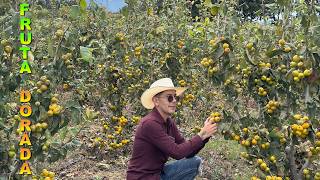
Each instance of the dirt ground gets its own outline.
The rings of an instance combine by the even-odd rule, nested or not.
[[[72,179],[83,180],[118,180],[125,179],[126,166],[129,159],[129,157],[121,157],[111,160],[99,160],[96,155],[84,150],[79,149],[72,152],[64,159],[60,160],[52,165],[52,169],[57,175],[57,179],[68,180]],[[239,158],[239,152],[242,148],[237,143],[229,141],[223,140],[222,137],[216,137],[209,141],[207,145],[202,149],[198,155],[202,157],[203,161],[201,175],[197,177],[197,180],[201,180],[240,179],[248,179],[252,176],[247,172],[252,172],[252,168],[244,160]]]

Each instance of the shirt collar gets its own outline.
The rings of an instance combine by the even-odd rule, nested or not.
[[[157,108],[154,107],[151,113],[154,114],[152,115],[156,117],[156,119],[155,120],[160,123],[165,125],[168,124],[169,125],[171,121],[171,118],[169,117],[168,116],[167,121],[164,121],[163,117],[161,115],[157,109]]]

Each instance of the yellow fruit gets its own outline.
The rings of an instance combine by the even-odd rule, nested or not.
[[[4,50],[7,54],[11,54],[12,50],[12,47],[8,45],[6,46],[5,46]]]
[[[49,172],[49,177],[52,178],[56,175],[55,174],[54,172]]]
[[[292,68],[297,66],[297,63],[292,61],[291,63],[290,61],[290,67],[292,67]]]
[[[256,135],[254,137],[255,140],[259,141],[260,140],[260,136]]]
[[[303,123],[302,126],[304,129],[308,129],[310,126],[310,124],[308,123]]]
[[[238,135],[237,134],[234,138],[234,140],[239,141],[240,140],[240,136]]]
[[[59,29],[55,32],[55,35],[59,37],[63,36],[64,33],[63,30]]]
[[[270,146],[270,143],[268,141],[266,144],[265,142],[266,148],[267,150]]]
[[[53,111],[51,110],[50,109],[47,113],[47,114],[49,117],[53,116]]]
[[[306,175],[310,173],[308,169],[304,169],[303,171],[304,175]]]
[[[248,43],[248,45],[247,43],[246,48],[250,50],[251,48],[252,50],[253,44],[252,42]]]
[[[298,75],[299,79],[303,79],[304,77],[304,73],[299,73]]]
[[[310,71],[312,70],[306,69],[306,71],[305,69],[303,73],[305,77],[310,76],[312,72]]]
[[[224,49],[229,48],[229,44],[228,43],[224,43],[223,46]]]
[[[243,128],[243,132],[246,133],[248,133],[249,129],[247,128]]]
[[[300,114],[296,114],[293,116],[295,120],[300,120],[302,117],[302,115]]]
[[[46,177],[49,176],[49,171],[47,169],[43,169],[41,174],[43,174],[41,175]]]
[[[259,165],[263,163],[263,160],[261,159],[257,159],[257,162]]]
[[[270,156],[269,160],[270,158],[270,161],[274,162],[272,161],[276,161],[276,157],[272,155],[273,156]]]
[[[47,152],[48,150],[48,146],[44,145],[43,144],[42,149],[43,151]]]
[[[257,144],[257,140],[253,139],[251,142],[252,145],[256,145]]]
[[[320,139],[320,131],[316,133],[316,136],[319,140]]]
[[[244,145],[248,147],[250,146],[250,141],[248,140],[246,140]]]
[[[230,51],[230,49],[229,48],[225,48],[224,51],[224,53],[229,53]]]
[[[294,63],[295,61],[297,64],[300,60],[300,57],[298,55],[294,55],[292,59]]]
[[[59,100],[55,97],[52,97],[51,99],[51,103],[57,103],[58,101]]]
[[[289,47],[287,47],[283,50],[287,53],[291,51],[291,48]]]
[[[262,163],[261,162],[260,167],[262,170],[266,170],[267,168],[267,164],[266,163]]]
[[[43,92],[47,90],[49,88],[45,85],[41,85],[40,90]]]
[[[299,70],[294,70],[293,72],[292,70],[292,75],[295,77],[299,76]]]
[[[10,158],[12,158],[17,154],[13,151],[9,151],[8,155],[9,155]]]
[[[280,46],[284,46],[286,42],[285,41],[284,39],[280,39],[278,42]]]
[[[48,124],[44,122],[45,123],[41,123],[41,128],[43,129],[47,129],[48,128]]]
[[[305,64],[303,62],[299,62],[297,65],[299,67],[301,67]]]

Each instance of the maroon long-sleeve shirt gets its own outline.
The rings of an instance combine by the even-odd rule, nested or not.
[[[127,171],[127,180],[160,180],[160,174],[169,156],[175,159],[181,159],[185,157],[192,157],[200,151],[204,146],[207,141],[208,143],[209,137],[203,141],[199,135],[194,136],[193,138],[187,141],[183,138],[177,128],[176,124],[172,119],[168,118],[166,122],[164,120],[157,109],[155,107],[150,113],[141,120],[137,128],[134,141],[133,148],[132,156],[129,163]]]

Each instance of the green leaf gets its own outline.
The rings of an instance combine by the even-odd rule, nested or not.
[[[270,50],[266,52],[266,55],[270,58],[274,57],[275,56],[280,55],[284,53],[284,51],[280,49],[275,49],[277,50]]]
[[[80,4],[81,11],[84,12],[86,11],[87,5],[87,4],[86,0],[80,0],[79,4]]]
[[[216,16],[218,14],[219,10],[219,6],[215,6],[217,5],[214,6],[210,8],[210,12],[212,16]]]
[[[53,57],[54,55],[54,51],[53,44],[50,38],[48,38],[48,53],[50,57]]]
[[[82,59],[86,62],[87,62],[91,63],[93,58],[92,53],[92,48],[88,48],[86,47],[80,46],[80,54]]]
[[[79,6],[77,5],[73,5],[71,8],[70,13],[70,17],[74,20],[79,19],[77,18],[81,15]]]

